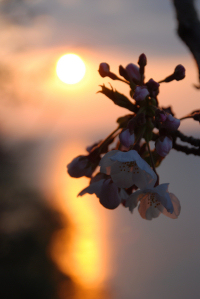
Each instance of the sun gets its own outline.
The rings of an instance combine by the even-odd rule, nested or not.
[[[62,56],[60,58],[57,63],[56,67],[56,71],[57,75],[61,81],[67,84],[75,84],[82,80],[85,74],[86,70],[86,69],[85,65],[83,61],[79,56],[75,54],[70,53]]]

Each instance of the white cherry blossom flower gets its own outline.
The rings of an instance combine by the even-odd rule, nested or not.
[[[152,220],[152,218],[157,218],[161,212],[165,215],[173,219],[176,219],[180,213],[181,207],[180,208],[180,203],[178,199],[173,193],[169,193],[168,190],[168,185],[170,184],[161,184],[154,188],[150,188],[148,187],[144,189],[135,191],[135,192],[130,195],[129,199],[127,199],[126,204],[126,205],[132,213],[133,209],[139,204],[138,210],[142,218],[149,220]]]
[[[154,187],[157,177],[155,173],[151,168],[147,162],[141,158],[139,154],[135,150],[131,150],[127,152],[122,152],[118,150],[114,150],[109,152],[104,155],[100,162],[100,171],[105,174],[110,175],[113,181],[118,187],[123,188],[129,188],[134,184],[141,189],[145,187],[145,186]]]

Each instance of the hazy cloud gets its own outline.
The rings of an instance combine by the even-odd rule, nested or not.
[[[103,0],[99,1],[89,0],[39,0],[35,1],[31,0],[4,0],[0,2],[0,12],[2,19],[1,26],[6,34],[13,29],[13,36],[15,36],[14,31],[21,32],[22,39],[26,41],[26,44],[41,46],[61,45],[70,44],[88,45],[93,47],[104,46],[131,47],[134,49],[147,49],[150,51],[169,53],[175,52],[179,45],[175,34],[176,20],[171,1],[149,0],[123,0]],[[34,44],[31,40],[31,35],[34,31]],[[14,41],[10,36],[10,44]],[[29,28],[24,31],[24,27]],[[37,39],[37,31],[39,37]],[[27,31],[30,30],[30,35]]]

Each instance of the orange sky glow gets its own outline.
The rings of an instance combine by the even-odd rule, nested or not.
[[[19,107],[5,104],[1,107],[2,115],[5,130],[19,134],[38,134],[38,124],[40,127],[40,132],[47,130],[61,130],[68,126],[74,130],[68,130],[68,134],[76,131],[87,130],[95,126],[97,130],[109,127],[113,127],[115,119],[121,115],[125,114],[127,111],[116,106],[102,95],[95,93],[100,89],[99,85],[111,83],[113,87],[127,95],[129,94],[129,90],[125,84],[114,81],[108,78],[101,78],[97,72],[99,63],[104,61],[109,63],[112,71],[117,73],[119,64],[126,65],[130,62],[137,62],[137,56],[127,55],[124,57],[123,53],[117,53],[112,56],[112,51],[100,53],[85,49],[72,49],[72,52],[76,53],[81,56],[85,63],[86,67],[86,75],[79,83],[72,85],[68,85],[60,81],[56,74],[56,63],[59,57],[68,52],[66,48],[57,48],[49,50],[45,49],[32,51],[25,53],[17,53],[13,55],[5,57],[4,62],[9,67],[12,72],[10,88],[17,103],[19,102]],[[176,65],[181,63],[185,65],[186,69],[186,78],[185,80],[168,84],[163,83],[160,88],[160,94],[159,99],[162,106],[173,105],[177,117],[181,117],[190,111],[197,109],[199,96],[198,91],[193,88],[191,84],[196,83],[196,74],[194,65],[190,59],[183,57],[174,57],[168,58],[164,61],[160,58],[152,57],[148,57],[148,64],[146,68],[146,78],[162,79],[171,73]],[[183,99],[187,99],[191,99],[183,103]],[[23,131],[24,123],[26,123],[26,127]],[[10,114],[9,119],[6,113]]]

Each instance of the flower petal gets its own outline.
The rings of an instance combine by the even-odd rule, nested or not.
[[[79,192],[78,196],[82,196],[86,194],[86,193],[91,194],[96,194],[97,197],[99,197],[103,183],[105,180],[106,179],[102,179],[98,181],[93,183],[87,187],[85,188],[80,192]]]
[[[143,219],[146,219],[146,211],[150,206],[148,199],[149,195],[147,192],[147,194],[143,193],[141,193],[140,200],[141,200],[139,205],[138,210],[140,214]]]
[[[135,137],[134,134],[130,134],[130,133],[129,129],[127,129],[123,130],[119,135],[119,138],[122,145],[123,145],[127,148],[128,148],[132,145],[133,145],[135,141]]]
[[[113,163],[110,158],[118,152],[118,150],[113,150],[109,152],[104,155],[99,164],[100,168],[100,172],[104,173],[108,175],[110,175],[111,167],[111,166]]]
[[[132,214],[134,208],[137,206],[139,199],[140,195],[141,195],[144,193],[140,190],[136,190],[138,191],[133,192],[129,197],[126,202],[126,208],[127,206]]]
[[[123,168],[122,164],[116,161],[117,162],[114,162],[111,168],[111,172],[110,174],[113,181],[118,187],[123,188],[127,188],[131,187],[134,183],[132,177],[132,173],[130,169],[126,170],[128,169]]]
[[[173,206],[173,213],[170,213],[164,208],[162,212],[163,214],[172,219],[175,219],[179,216],[181,209],[180,203],[178,199],[173,193],[169,193],[170,198]]]
[[[159,194],[161,196],[165,196],[165,193],[169,191],[168,190],[169,183],[163,183],[165,184],[161,184],[157,186],[154,188],[155,192]]]
[[[164,157],[169,153],[172,148],[172,139],[167,136],[165,136],[164,139],[158,138],[158,140],[156,142],[155,147],[156,151],[160,156]]]
[[[120,188],[119,194],[122,201],[123,200],[127,200],[129,198],[129,194],[126,192],[124,188]]]
[[[158,208],[153,205],[151,207],[149,198],[150,194],[151,193],[149,193],[144,194],[143,192],[143,195],[140,199],[140,204],[138,208],[138,210],[142,218],[148,220],[152,220],[152,218],[157,218],[159,216],[160,212]]]
[[[131,150],[127,152],[123,152],[118,150],[116,150],[114,155],[111,158],[112,161],[125,162],[131,162],[136,161],[140,159],[142,159],[139,154],[135,150]]]
[[[162,197],[161,203],[167,211],[168,212],[172,214],[174,212],[174,208],[170,197],[170,194],[167,192],[164,197]]]
[[[146,219],[149,220],[153,220],[151,219],[156,218],[160,215],[160,211],[156,208],[153,206],[151,206],[147,209],[146,214]]]
[[[134,184],[141,189],[143,189],[148,186],[150,188],[154,186],[157,179],[157,177],[155,173],[151,168],[147,162],[141,158],[141,157],[135,150],[131,150],[127,152],[125,152],[117,151],[110,159],[113,161],[117,161],[123,163],[124,163],[124,168],[125,168],[129,167],[132,172],[132,179],[133,181],[131,185],[130,183],[131,179],[129,178],[130,173],[125,169],[123,172],[127,172],[127,177],[129,181],[126,185],[126,187],[124,183],[120,186],[115,180],[115,183],[120,187],[127,188]],[[114,182],[114,176],[113,178],[114,172],[112,168],[111,173]],[[136,163],[138,167],[134,167],[133,161],[134,162]]]
[[[137,170],[132,172],[132,179],[135,185],[139,188],[143,190],[146,188],[150,188],[154,186],[157,179],[155,172],[150,168],[150,169],[152,172],[152,174],[150,174],[144,170],[138,169]]]
[[[172,214],[174,210],[173,203],[172,205],[171,199],[169,194],[168,189],[169,184],[166,183],[164,184],[159,185],[153,189],[156,191],[156,197],[157,199],[168,212]]]

